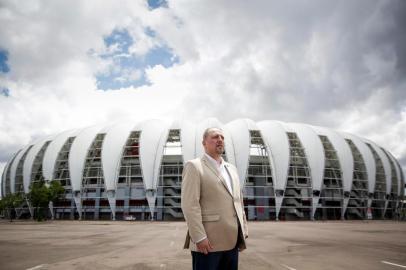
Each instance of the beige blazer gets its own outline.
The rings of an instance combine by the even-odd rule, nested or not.
[[[197,251],[195,242],[207,237],[216,251],[232,250],[236,245],[237,241],[237,237],[240,237],[239,249],[246,249],[246,244],[245,240],[248,236],[247,223],[243,207],[243,200],[237,170],[232,164],[225,163],[226,169],[230,175],[233,190],[232,195],[227,187],[224,179],[206,156],[188,161],[185,165],[183,172],[181,199],[181,206],[188,228],[184,248],[189,248],[193,251]],[[242,235],[238,233],[238,224],[240,224]]]

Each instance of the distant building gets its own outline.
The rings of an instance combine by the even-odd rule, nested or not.
[[[238,119],[223,125],[217,119],[211,118],[198,123],[176,122],[169,124],[159,120],[150,120],[139,123],[130,122],[112,125],[94,126],[79,130],[70,130],[28,145],[16,153],[6,166],[2,176],[2,195],[13,193],[28,193],[30,183],[42,180],[59,180],[65,189],[65,195],[52,209],[56,218],[65,219],[80,218],[84,219],[169,220],[183,219],[180,204],[180,198],[183,164],[188,160],[203,155],[202,134],[207,127],[219,127],[224,130],[226,143],[224,159],[236,166],[243,186],[245,210],[249,220],[282,220],[394,218],[402,211],[400,202],[404,195],[404,176],[398,161],[386,150],[371,141],[349,134],[304,124],[269,121],[254,122],[248,119]],[[21,216],[29,216],[29,206],[20,210]]]

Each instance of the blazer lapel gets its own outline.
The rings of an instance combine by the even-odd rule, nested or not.
[[[235,174],[234,174],[229,166],[226,162],[225,167],[230,177],[231,183],[232,181],[233,197],[235,197],[239,195],[235,192],[238,190],[239,190],[239,181],[238,177],[236,180]]]
[[[233,197],[233,195],[228,188],[224,178],[221,176],[217,170],[212,164],[209,160],[208,161],[204,155],[202,158],[202,161],[203,159],[205,165],[219,178],[222,183],[224,187],[231,196]],[[231,174],[230,177],[233,182]],[[234,188],[233,189],[234,191]]]

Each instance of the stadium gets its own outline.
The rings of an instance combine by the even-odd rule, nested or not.
[[[297,123],[287,123],[270,120],[255,122],[249,119],[238,119],[224,124],[213,117],[197,123],[175,121],[171,123],[160,120],[148,120],[137,123],[129,122],[93,126],[78,130],[70,130],[32,143],[15,153],[3,171],[1,187],[3,197],[9,194],[29,192],[30,184],[37,181],[60,181],[65,192],[58,202],[50,206],[50,214],[57,219],[73,219],[120,220],[125,219],[148,220],[184,220],[180,205],[180,197],[183,165],[186,161],[203,155],[202,134],[207,127],[218,127],[224,130],[226,144],[223,158],[237,167],[243,188],[246,215],[249,220],[328,220],[351,219],[396,219],[404,207],[403,203],[405,180],[400,164],[390,152],[371,141],[351,134],[320,127]],[[32,210],[27,200],[20,208],[19,217],[31,217]]]

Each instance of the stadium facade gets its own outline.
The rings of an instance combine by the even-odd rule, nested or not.
[[[355,135],[304,124],[275,121],[254,122],[248,119],[237,119],[224,125],[213,117],[198,123],[178,122],[169,123],[159,120],[149,120],[138,123],[128,122],[102,126],[94,126],[78,130],[70,130],[28,145],[16,153],[5,167],[2,177],[2,196],[12,193],[28,193],[31,182],[59,180],[65,190],[65,194],[50,210],[56,219],[126,219],[130,217],[140,220],[176,220],[183,219],[180,203],[183,164],[188,160],[203,155],[202,134],[207,127],[219,127],[224,130],[226,143],[223,158],[237,167],[243,188],[246,214],[249,220],[277,220],[348,219],[394,219],[402,212],[405,180],[400,165],[390,152],[373,142]],[[20,216],[30,216],[31,208],[27,201],[18,212]]]

